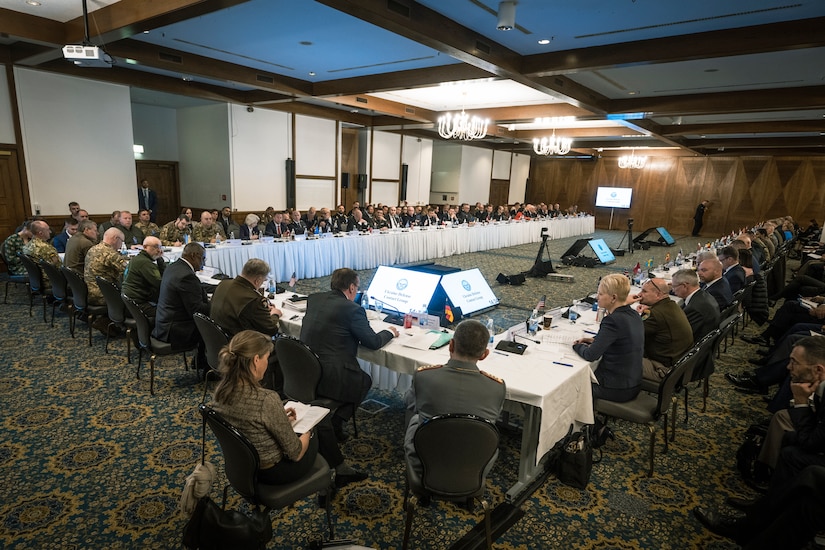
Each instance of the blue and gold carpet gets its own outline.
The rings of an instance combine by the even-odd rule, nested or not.
[[[117,340],[104,355],[102,335],[96,333],[93,347],[81,336],[70,339],[65,314],[59,314],[55,329],[28,314],[27,297],[13,289],[0,321],[0,397],[3,405],[0,465],[3,492],[0,501],[0,549],[179,548],[185,519],[176,509],[184,479],[200,459],[200,418],[196,409],[203,386],[193,371],[185,371],[179,357],[162,358],[158,363],[154,398],[148,391],[148,373],[137,381],[134,366],[126,363],[124,339]],[[749,495],[734,468],[734,453],[747,426],[768,416],[761,399],[734,392],[721,373],[742,371],[753,348],[738,340],[717,363],[706,413],[700,412],[700,391],[692,392],[690,422],[684,425],[684,412],[679,412],[676,439],[666,456],[658,439],[655,476],[647,478],[647,428],[623,422],[615,424],[617,438],[606,445],[602,462],[594,467],[590,485],[582,491],[563,486],[552,476],[521,505],[525,515],[496,541],[496,549],[571,548],[629,549],[734,548],[734,544],[707,533],[690,514],[698,503],[721,506],[728,494]],[[404,526],[403,406],[400,394],[373,390],[359,417],[359,435],[342,446],[347,459],[370,475],[366,482],[346,487],[335,497],[336,534],[373,548],[399,548]],[[522,321],[541,295],[546,293],[548,305],[560,305],[594,291],[600,275],[652,258],[658,264],[666,253],[678,252],[678,246],[619,258],[615,267],[565,269],[577,279],[572,285],[531,278],[520,288],[495,284],[497,273],[513,274],[531,268],[538,244],[445,258],[437,263],[465,268],[479,267],[503,303],[491,314],[500,328]],[[413,529],[413,548],[444,549],[462,537],[481,517],[480,507],[473,514],[445,503],[418,509]],[[323,513],[310,500],[273,515],[274,536],[269,548],[302,548],[325,532]],[[497,506],[516,477],[520,437],[503,433],[500,457],[488,481],[490,499]],[[224,481],[220,451],[210,435],[206,457],[218,467],[219,475],[211,495],[219,503]],[[298,292],[326,289],[328,278],[298,282]],[[574,239],[549,242],[554,263]],[[599,232],[615,247],[623,233]],[[240,507],[240,499],[230,491],[230,506]],[[367,284],[372,272],[362,272],[362,284]]]

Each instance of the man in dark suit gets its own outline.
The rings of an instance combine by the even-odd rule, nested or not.
[[[715,299],[719,306],[720,312],[733,302],[733,298],[729,283],[722,275],[722,263],[717,259],[711,259],[702,260],[697,269],[697,274],[700,280],[703,284],[702,288],[707,292]]]
[[[399,334],[393,325],[377,333],[371,328],[364,309],[354,302],[360,283],[358,275],[353,269],[339,268],[332,273],[329,292],[312,294],[308,297],[306,314],[303,320],[300,339],[319,356],[322,366],[322,376],[318,386],[318,395],[353,404],[353,408],[347,407],[339,408],[332,420],[339,438],[343,436],[342,425],[354,412],[354,408],[364,400],[371,386],[371,377],[361,370],[356,357],[359,344],[371,349],[379,349]]]
[[[703,200],[697,207],[693,218],[694,220],[694,226],[692,232],[692,236],[697,237],[700,232],[703,225],[703,217],[709,205],[710,204],[708,200]]]
[[[716,254],[723,267],[723,276],[728,282],[732,293],[735,293],[746,286],[746,275],[744,269],[739,263],[739,253],[738,249],[732,246],[725,246]]]
[[[163,273],[156,312],[156,321],[152,336],[163,342],[171,343],[175,350],[189,350],[197,345],[199,349],[199,365],[205,365],[203,346],[193,318],[194,313],[209,314],[209,302],[200,282],[195,273],[202,268],[205,252],[199,243],[192,242],[185,246],[180,259],[167,266]]]
[[[145,179],[141,181],[140,188],[138,191],[139,207],[138,211],[145,209],[150,212],[150,222],[156,222],[156,217],[157,197],[155,191],[150,189],[148,180]]]
[[[683,310],[692,328],[694,342],[698,342],[703,337],[718,327],[720,322],[720,312],[717,301],[705,291],[700,288],[696,272],[691,269],[682,269],[672,275],[672,289],[674,294],[684,300]]]
[[[64,223],[64,227],[61,233],[53,238],[52,244],[59,253],[65,253],[68,240],[77,232],[78,226],[78,221],[73,218],[68,218]]]
[[[265,228],[265,235],[280,238],[288,231],[287,225],[283,221],[283,215],[280,211],[273,214],[273,220],[268,223]]]

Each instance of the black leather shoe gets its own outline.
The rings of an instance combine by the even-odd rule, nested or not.
[[[342,488],[351,483],[359,482],[367,479],[368,475],[362,472],[354,471],[354,473],[342,474],[337,474],[335,478],[335,484],[336,488]]]
[[[763,395],[767,394],[767,390],[758,385],[754,378],[736,375],[727,372],[724,377],[738,388],[748,393]]]
[[[768,361],[767,357],[760,357],[758,358],[752,358],[748,360],[749,363],[756,366],[763,366],[767,365]]]
[[[757,336],[751,336],[741,335],[740,338],[744,341],[751,344],[769,347],[770,345],[769,341],[761,335]]]
[[[747,512],[753,505],[755,505],[758,499],[750,499],[730,496],[726,498],[726,503],[732,507],[738,510]]]
[[[758,355],[763,356],[769,356],[771,352],[770,349],[757,349],[756,352]]]
[[[769,486],[769,481],[757,480],[747,478],[743,480],[746,485],[755,491],[761,494],[767,494]]]
[[[702,507],[695,507],[693,512],[698,521],[708,530],[718,535],[728,538],[734,539],[740,536],[740,530],[737,524],[736,518],[722,515],[717,512],[706,509]]]

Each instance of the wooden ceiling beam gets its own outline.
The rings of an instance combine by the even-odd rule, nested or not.
[[[783,137],[779,138],[773,137],[731,138],[718,138],[686,140],[687,145],[696,150],[707,149],[715,149],[724,148],[725,150],[747,148],[758,148],[762,147],[771,148],[793,148],[822,147],[825,152],[825,136],[804,136],[802,137]]]
[[[825,17],[815,18],[728,29],[631,42],[525,56],[522,62],[522,72],[529,76],[548,76],[622,67],[668,63],[808,48],[825,47]]]
[[[311,83],[269,72],[193,54],[145,43],[135,40],[122,40],[109,46],[108,51],[111,55],[125,59],[132,59],[143,65],[174,72],[217,80],[221,80],[290,96],[308,96],[311,92]]]
[[[492,77],[491,73],[470,65],[459,63],[443,66],[385,73],[366,76],[318,82],[313,85],[313,95],[317,97],[324,97],[342,95],[354,95],[417,88],[437,85],[446,81],[460,81]]]
[[[818,120],[775,120],[755,122],[710,123],[698,124],[668,125],[662,127],[661,132],[666,136],[684,135],[721,134],[773,133],[810,132],[825,132],[825,119]]]
[[[4,8],[0,8],[0,36],[7,36],[11,38],[43,45],[66,45],[66,34],[64,24],[56,21],[11,10]]]
[[[342,105],[345,105],[358,110],[366,110],[373,111],[380,114],[394,116],[400,119],[406,119],[419,122],[432,122],[439,116],[436,112],[405,104],[365,95],[359,95],[355,96],[339,96],[332,98],[327,98],[326,101]]]

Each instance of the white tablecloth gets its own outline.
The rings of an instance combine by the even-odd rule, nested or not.
[[[221,245],[207,250],[205,263],[232,277],[236,276],[249,258],[260,258],[268,263],[277,282],[288,281],[294,272],[300,280],[330,275],[338,267],[349,267],[357,270],[370,269],[378,266],[413,263],[460,254],[502,248],[541,241],[542,228],[546,227],[549,238],[556,239],[594,233],[594,216],[564,219],[555,219],[487,225],[465,226],[443,229],[426,229],[385,233],[375,232],[369,235],[333,237],[306,240],[268,243],[255,242],[245,245]],[[173,249],[167,256],[174,257],[177,251]]]

